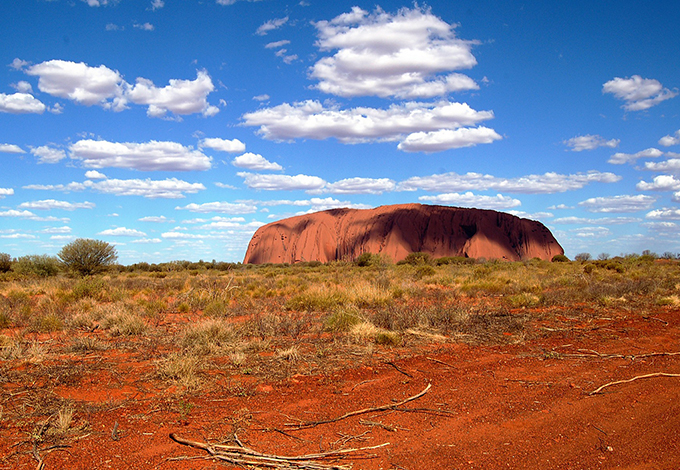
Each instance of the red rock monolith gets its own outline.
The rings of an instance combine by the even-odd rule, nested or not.
[[[364,253],[378,253],[387,255],[395,262],[402,260],[411,252],[427,252],[433,257],[458,256],[515,261],[534,258],[548,260],[564,251],[550,231],[539,222],[491,210],[412,204],[380,206],[374,209],[335,209],[289,218],[268,224],[258,229],[252,237],[243,263],[293,263],[308,261],[352,260]]]

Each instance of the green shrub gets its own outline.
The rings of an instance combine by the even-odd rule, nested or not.
[[[46,277],[55,276],[59,271],[59,263],[56,257],[45,255],[27,255],[17,259],[12,268],[18,274],[30,276]]]
[[[70,269],[82,275],[89,275],[103,271],[106,267],[114,264],[117,260],[117,253],[115,248],[111,245],[103,241],[90,239],[76,239],[76,240],[64,246],[57,255],[62,263]]]
[[[9,254],[5,253],[0,253],[0,273],[4,273],[10,271],[12,262],[11,256]]]
[[[324,330],[332,332],[345,332],[351,330],[352,327],[362,321],[362,319],[357,311],[353,309],[341,309],[329,315],[324,321]]]
[[[569,262],[569,258],[562,254],[558,254],[554,256],[553,256],[551,260],[553,262]]]
[[[408,254],[404,260],[398,262],[397,264],[406,264],[410,265],[415,266],[426,264],[432,264],[432,259],[430,253],[418,252],[414,252]]]

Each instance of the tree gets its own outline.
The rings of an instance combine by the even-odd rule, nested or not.
[[[578,261],[587,261],[591,259],[591,254],[586,252],[576,254],[574,259]]]
[[[115,247],[106,242],[100,240],[86,239],[76,239],[76,240],[64,246],[57,255],[65,266],[83,275],[90,275],[102,271],[106,267],[114,264],[117,260],[117,252]]]
[[[6,253],[0,253],[0,273],[8,272],[11,268],[12,259],[10,255]]]

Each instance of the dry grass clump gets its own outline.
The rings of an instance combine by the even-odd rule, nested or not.
[[[204,355],[212,355],[219,354],[234,347],[238,340],[238,335],[233,329],[223,321],[219,320],[208,320],[189,327],[184,333],[181,340],[181,345],[186,354]]]
[[[101,315],[101,327],[106,330],[113,336],[134,336],[143,334],[148,330],[148,326],[140,312],[136,310],[133,305],[119,302],[111,304],[107,304],[100,306],[99,311],[95,310],[95,314]]]
[[[201,357],[188,354],[181,352],[172,352],[164,358],[156,362],[156,374],[160,379],[173,382],[187,389],[196,389],[202,381],[200,376],[203,364],[203,360]]]

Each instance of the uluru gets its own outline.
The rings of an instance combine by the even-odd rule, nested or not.
[[[260,227],[250,241],[244,260],[245,264],[292,263],[311,261],[353,260],[364,253],[384,254],[396,262],[404,259],[411,252],[425,252],[436,258],[457,256],[515,261],[536,258],[547,260],[565,252],[547,227],[539,222],[492,210],[416,204],[386,205],[372,209],[334,209],[288,218]]]

